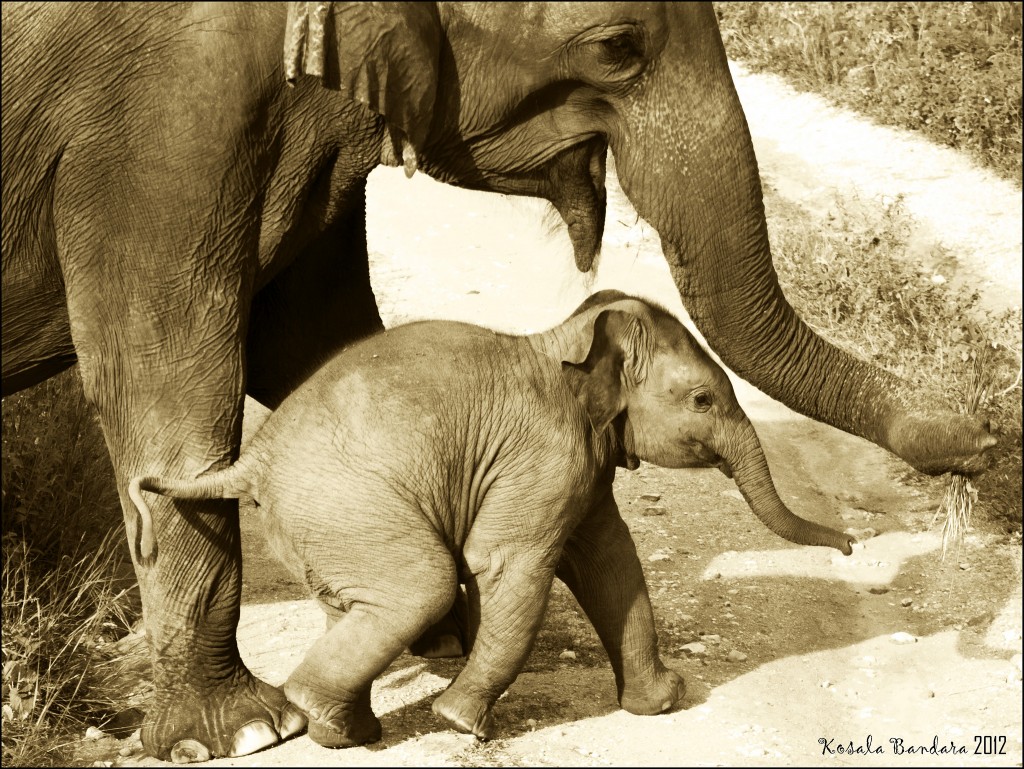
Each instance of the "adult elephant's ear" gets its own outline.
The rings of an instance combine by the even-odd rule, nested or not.
[[[441,39],[441,27],[436,4],[427,2],[337,2],[333,3],[293,3],[292,6],[307,6],[310,32],[314,29],[317,10],[328,4],[331,8],[323,20],[323,35],[326,40],[323,58],[323,78],[326,86],[341,91],[384,117],[391,137],[390,155],[395,158],[395,145],[400,145],[407,175],[416,170],[418,152],[422,151],[429,129],[436,95]],[[289,9],[289,20],[299,12]]]
[[[643,379],[648,353],[649,338],[642,322],[637,316],[625,311],[608,309],[590,318],[583,316],[574,326],[575,337],[562,362],[563,368],[578,380],[574,389],[595,430],[602,432],[626,407],[629,389],[636,386]]]

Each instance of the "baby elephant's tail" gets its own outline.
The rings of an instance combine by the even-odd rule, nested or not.
[[[128,494],[138,511],[141,519],[140,562],[151,563],[154,556],[156,540],[152,513],[141,492],[146,491],[156,493],[174,498],[191,500],[236,498],[249,491],[248,486],[241,478],[241,470],[237,464],[225,469],[191,480],[165,478],[160,476],[138,476],[129,481]]]

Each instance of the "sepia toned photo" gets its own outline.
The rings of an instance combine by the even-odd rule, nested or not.
[[[3,766],[649,766],[1019,766],[1021,762],[1022,3],[558,2],[4,3],[2,12],[2,196]]]

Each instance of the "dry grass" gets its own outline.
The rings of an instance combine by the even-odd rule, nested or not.
[[[1001,443],[994,451],[992,467],[978,480],[979,519],[1019,533],[1021,526],[1021,392],[1020,387],[1021,311],[994,313],[980,307],[978,293],[933,278],[933,271],[908,255],[908,238],[913,224],[898,198],[885,206],[850,199],[842,204],[832,219],[823,224],[768,189],[766,193],[766,208],[777,271],[786,294],[803,318],[821,334],[858,356],[908,379],[922,391],[944,396],[950,404],[962,403],[989,418]],[[964,488],[956,494],[971,494],[965,481],[956,482]],[[944,254],[934,254],[929,262],[941,262]],[[909,475],[921,483],[924,478],[913,473]]]
[[[789,2],[762,3],[733,2],[716,4],[728,56],[744,62],[754,70],[766,70],[783,76],[795,86],[822,94],[886,124],[918,130],[937,142],[961,149],[1010,180],[1021,183],[1022,120],[1021,111],[1021,2],[955,3],[887,2],[829,3]]]
[[[2,675],[2,765],[56,765],[69,759],[69,749],[86,724],[99,725],[120,709],[122,698],[110,684],[119,666],[110,656],[111,642],[125,634],[139,615],[139,603],[130,568],[113,473],[99,427],[83,396],[77,373],[72,370],[37,387],[3,399],[3,522],[2,545],[3,609]]]
[[[116,662],[103,652],[107,643],[125,633],[133,620],[128,588],[117,588],[114,567],[122,534],[112,531],[97,548],[90,546],[62,557],[56,567],[40,568],[48,558],[30,547],[25,540],[8,533],[3,539],[3,751],[3,765],[29,766],[54,765],[54,761],[67,760],[74,734],[80,734],[88,724],[101,724],[119,710],[119,703],[113,700],[112,678],[116,673]]]

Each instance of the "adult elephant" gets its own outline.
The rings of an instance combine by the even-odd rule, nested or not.
[[[188,478],[229,464],[238,454],[243,398],[246,391],[273,408],[336,347],[381,327],[368,276],[364,226],[365,178],[378,163],[403,164],[455,185],[548,198],[567,221],[579,268],[588,269],[599,244],[604,215],[603,158],[611,147],[622,186],[638,211],[657,229],[684,303],[709,342],[736,372],[797,410],[885,446],[924,472],[981,469],[993,440],[980,421],[926,400],[900,380],[823,343],[797,318],[779,290],[771,259],[755,158],[711,6],[678,3],[495,4],[425,3],[254,5],[88,4],[3,5],[2,98],[3,392],[36,383],[78,360],[86,394],[97,406],[121,490],[129,539],[137,539],[136,517],[124,491],[130,478],[144,473]],[[232,502],[160,502],[153,505],[162,548],[154,564],[137,564],[155,668],[157,693],[142,734],[149,753],[181,760],[254,751],[302,728],[303,718],[276,690],[251,677],[239,658],[234,638],[239,609],[240,559],[237,511]],[[324,76],[285,80],[301,57]]]

